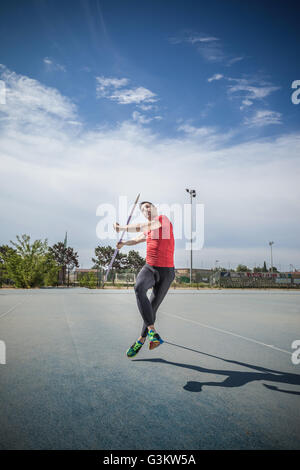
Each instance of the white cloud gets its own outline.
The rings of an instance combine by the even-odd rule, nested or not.
[[[136,104],[141,106],[145,103],[153,103],[157,101],[156,94],[146,88],[142,87],[128,88],[123,88],[129,84],[129,80],[126,78],[117,79],[119,78],[114,78],[96,77],[97,82],[98,82],[96,87],[97,97],[100,98],[104,97],[109,99],[115,101],[120,104]],[[147,108],[150,109],[150,104]],[[145,106],[143,110],[146,110]]]
[[[110,99],[114,100],[121,104],[129,104],[152,103],[157,101],[156,94],[147,89],[143,87],[137,87],[137,88],[121,90],[113,92],[110,96]]]
[[[132,114],[132,116],[133,120],[137,122],[142,124],[151,122],[153,118],[146,117],[137,111],[134,111]]]
[[[208,82],[212,82],[213,81],[222,79],[224,76],[221,74],[217,74],[217,73],[215,74],[211,77],[207,79]]]
[[[58,63],[52,59],[48,58],[50,57],[45,57],[43,60],[47,70],[50,71],[54,71],[58,70],[61,71],[66,72],[66,68],[65,66]]]
[[[248,99],[246,99],[242,101],[242,104],[245,106],[250,106],[254,103],[250,100]]]
[[[234,98],[241,99],[242,103],[240,107],[240,111],[252,105],[255,100],[259,101],[265,99],[274,92],[280,89],[280,87],[274,85],[261,80],[250,78],[252,79],[226,77],[221,74],[217,73],[207,79],[208,82],[212,82],[217,80],[224,79],[231,84],[227,84],[227,94],[230,99]]]
[[[176,37],[169,38],[169,42],[174,45],[182,43],[186,43],[191,44],[196,47],[197,51],[201,54],[204,59],[211,62],[219,62],[223,61],[226,57],[221,46],[219,38],[202,33],[197,33],[185,32],[183,35]]]
[[[154,106],[153,105],[149,105],[139,104],[139,108],[143,110],[144,111],[148,111],[154,109]]]
[[[217,41],[220,39],[218,38],[213,36],[209,36],[205,34],[201,34],[197,33],[193,34],[188,32],[181,36],[175,37],[170,37],[168,41],[172,44],[177,44],[185,42],[193,44],[200,43],[212,42]]]
[[[242,56],[237,56],[239,57],[235,57],[229,60],[228,61],[226,65],[229,66],[233,65],[233,64],[238,62],[244,59],[244,57]]]
[[[243,101],[242,99],[242,105],[240,106],[240,110],[246,109],[245,108],[253,105],[253,101],[252,101],[248,99],[244,99]]]
[[[192,44],[204,42],[204,43],[218,41],[219,39],[219,38],[211,36],[199,35],[195,35],[197,36],[190,36],[185,40],[188,42],[192,43]]]
[[[79,252],[81,265],[88,268],[96,244],[114,244],[117,240],[101,241],[96,238],[96,226],[99,220],[95,215],[97,206],[102,203],[117,204],[119,195],[127,195],[129,202],[133,201],[139,191],[159,203],[189,204],[185,188],[194,187],[197,191],[197,201],[205,204],[205,243],[203,251],[194,252],[195,266],[211,266],[211,260],[228,260],[262,263],[269,252],[268,239],[274,240],[274,262],[300,264],[298,237],[300,227],[299,214],[300,137],[298,133],[232,145],[217,128],[198,128],[188,123],[182,123],[182,132],[176,137],[164,138],[133,121],[126,121],[114,126],[86,131],[83,127],[71,125],[69,121],[79,122],[74,104],[56,90],[46,87],[39,82],[6,70],[2,76],[9,89],[9,105],[2,117],[0,129],[1,213],[1,243],[7,243],[19,233],[29,233],[34,239],[48,237],[50,244],[62,240],[67,229],[71,246]],[[189,266],[189,252],[184,250],[182,241],[176,240],[175,262],[177,267]]]
[[[245,92],[245,98],[251,100],[262,99],[268,96],[275,91],[280,90],[280,87],[269,84],[265,84],[265,82],[258,83],[258,85],[253,85],[254,80],[245,79],[237,78],[239,79],[233,78],[228,78],[228,80],[236,82],[236,85],[228,85],[228,93],[231,94],[242,92]]]
[[[229,58],[231,56],[225,53],[219,38],[215,36],[209,35],[202,33],[193,33],[189,31],[185,31],[180,35],[175,37],[171,37],[167,40],[172,44],[175,45],[183,43],[191,44],[196,47],[197,51],[201,54],[204,59],[210,62],[223,62],[228,67],[244,59],[244,56],[237,56]]]
[[[5,66],[0,66],[1,79],[6,83],[6,105],[0,108],[0,112],[4,117],[3,124],[14,129],[17,127],[25,126],[27,130],[31,128],[36,131],[46,127],[51,131],[58,130],[68,124],[78,124],[77,108],[68,98],[61,95],[56,89],[44,86],[36,80],[15,73],[9,70]]]
[[[197,46],[197,50],[201,55],[204,59],[210,62],[223,62],[226,58],[226,56],[220,44],[212,43],[208,42],[210,43],[202,43]]]
[[[114,89],[119,88],[125,86],[130,82],[127,78],[120,78],[122,79],[114,78],[106,78],[102,76],[100,77],[96,77],[97,84],[96,87],[97,96],[100,97],[108,95],[108,97],[111,92],[111,89]]]
[[[244,120],[245,124],[250,127],[260,127],[268,125],[279,124],[283,123],[282,122],[281,118],[282,114],[278,112],[267,110],[258,110],[253,116]]]
[[[161,120],[162,118],[163,117],[159,116],[148,117],[144,115],[137,111],[132,112],[132,116],[133,120],[141,124],[145,124],[149,123],[154,120]]]
[[[183,124],[178,127],[179,132],[180,131],[182,131],[186,133],[187,134],[194,136],[200,136],[202,137],[209,136],[215,133],[215,128],[211,127],[201,127],[197,128],[189,124]]]

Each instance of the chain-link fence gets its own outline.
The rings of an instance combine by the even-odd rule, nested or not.
[[[278,272],[274,273],[269,272],[265,273],[237,272],[222,271],[220,272],[215,272],[210,278],[210,285],[214,286],[232,288],[242,288],[246,287],[259,288],[300,288],[300,273],[282,273]]]

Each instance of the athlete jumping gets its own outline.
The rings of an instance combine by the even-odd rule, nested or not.
[[[117,243],[117,248],[120,249],[125,245],[130,246],[147,241],[147,246],[146,263],[142,268],[137,277],[135,287],[134,287],[138,308],[143,319],[143,326],[140,337],[136,341],[126,352],[128,357],[134,357],[139,351],[148,336],[149,342],[149,349],[152,350],[164,342],[155,329],[154,325],[156,318],[156,313],[170,286],[175,277],[174,258],[174,245],[173,226],[167,216],[163,215],[158,215],[157,208],[150,201],[144,201],[139,204],[141,212],[148,220],[148,222],[121,226],[117,223],[114,224],[114,228],[117,232],[125,230],[129,232],[141,232],[135,238]],[[147,290],[152,288],[150,300],[147,295]]]

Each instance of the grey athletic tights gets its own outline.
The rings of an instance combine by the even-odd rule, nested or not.
[[[134,286],[138,307],[144,322],[141,334],[142,337],[146,337],[147,335],[149,325],[154,324],[156,317],[156,313],[158,308],[165,296],[171,284],[175,277],[175,267],[158,267],[145,264],[137,276],[135,287]],[[152,287],[152,292],[149,299],[146,292]]]

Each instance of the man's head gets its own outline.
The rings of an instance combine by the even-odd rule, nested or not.
[[[157,217],[157,211],[156,207],[150,202],[148,201],[144,201],[139,204],[139,206],[141,211],[145,217],[149,220],[153,219],[156,215]]]

